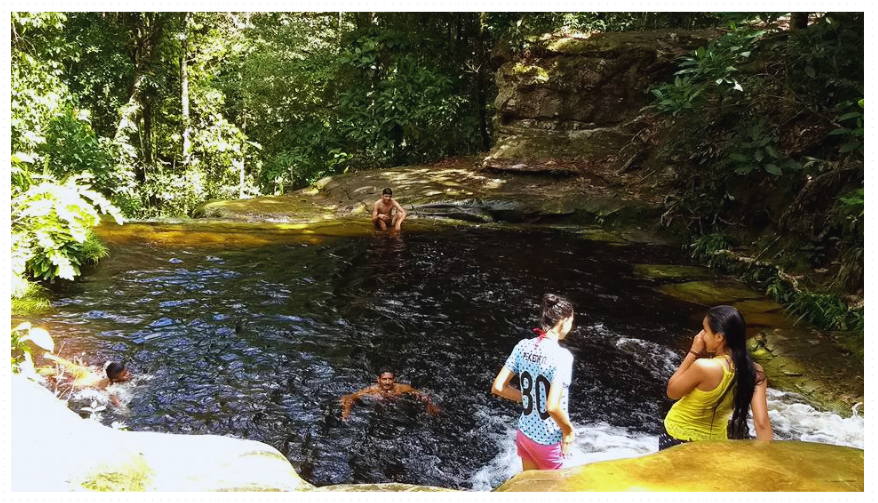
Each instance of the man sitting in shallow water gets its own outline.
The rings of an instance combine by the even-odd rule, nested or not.
[[[404,394],[410,394],[422,401],[426,404],[426,412],[432,415],[436,415],[441,411],[432,401],[429,396],[426,395],[409,385],[395,383],[395,374],[389,369],[384,368],[379,371],[377,380],[377,384],[348,395],[341,397],[340,401],[342,409],[341,419],[347,419],[351,412],[353,404],[364,396],[376,396],[379,400],[393,399]]]
[[[390,187],[383,189],[381,198],[373,204],[372,215],[371,222],[379,229],[383,231],[388,229],[389,224],[391,229],[397,232],[401,230],[401,226],[407,215],[405,210],[392,196],[392,190]],[[396,209],[396,214],[392,215],[393,209]]]

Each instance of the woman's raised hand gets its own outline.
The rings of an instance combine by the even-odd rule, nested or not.
[[[697,353],[702,353],[706,348],[704,340],[704,330],[701,330],[693,339],[692,345],[690,351]]]

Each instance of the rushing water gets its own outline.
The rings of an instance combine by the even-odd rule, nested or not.
[[[54,335],[61,354],[97,364],[107,359],[126,359],[137,377],[119,390],[126,406],[101,412],[103,422],[123,421],[129,430],[228,435],[262,441],[280,449],[307,481],[317,484],[396,482],[480,490],[494,488],[521,468],[512,443],[517,407],[490,394],[491,382],[513,346],[535,326],[539,299],[547,290],[569,297],[577,309],[575,328],[565,342],[576,358],[569,411],[578,431],[570,466],[655,452],[662,419],[671,402],[664,397],[665,385],[703,317],[704,307],[682,302],[656,292],[657,283],[633,273],[637,263],[687,264],[678,249],[649,245],[622,246],[584,240],[563,231],[467,229],[424,234],[316,239],[303,243],[257,247],[161,247],[144,243],[111,248],[111,256],[55,303],[56,309],[40,323]],[[862,446],[862,418],[844,419],[812,410],[793,395],[772,392],[770,410],[777,437]],[[340,421],[339,397],[373,383],[378,369],[386,364],[397,370],[398,380],[429,393],[443,410],[437,418],[426,415],[420,402],[403,398],[391,404],[367,401],[357,405],[348,421]],[[78,411],[105,400],[105,394],[85,392],[71,397],[70,406]]]

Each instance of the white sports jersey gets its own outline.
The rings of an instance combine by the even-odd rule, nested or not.
[[[562,441],[562,430],[547,412],[547,400],[551,384],[555,383],[563,387],[560,403],[561,408],[566,414],[568,407],[568,389],[572,379],[573,356],[570,351],[558,345],[556,341],[546,338],[523,339],[517,344],[505,363],[506,368],[518,375],[521,387],[523,411],[518,424],[519,429],[529,438],[535,442],[544,445],[552,445]]]

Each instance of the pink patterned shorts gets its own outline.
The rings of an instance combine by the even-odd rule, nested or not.
[[[516,439],[517,454],[524,460],[529,460],[536,464],[539,470],[556,470],[562,467],[564,458],[562,453],[561,442],[551,445],[545,445],[535,442],[522,433],[520,430],[517,430]]]

